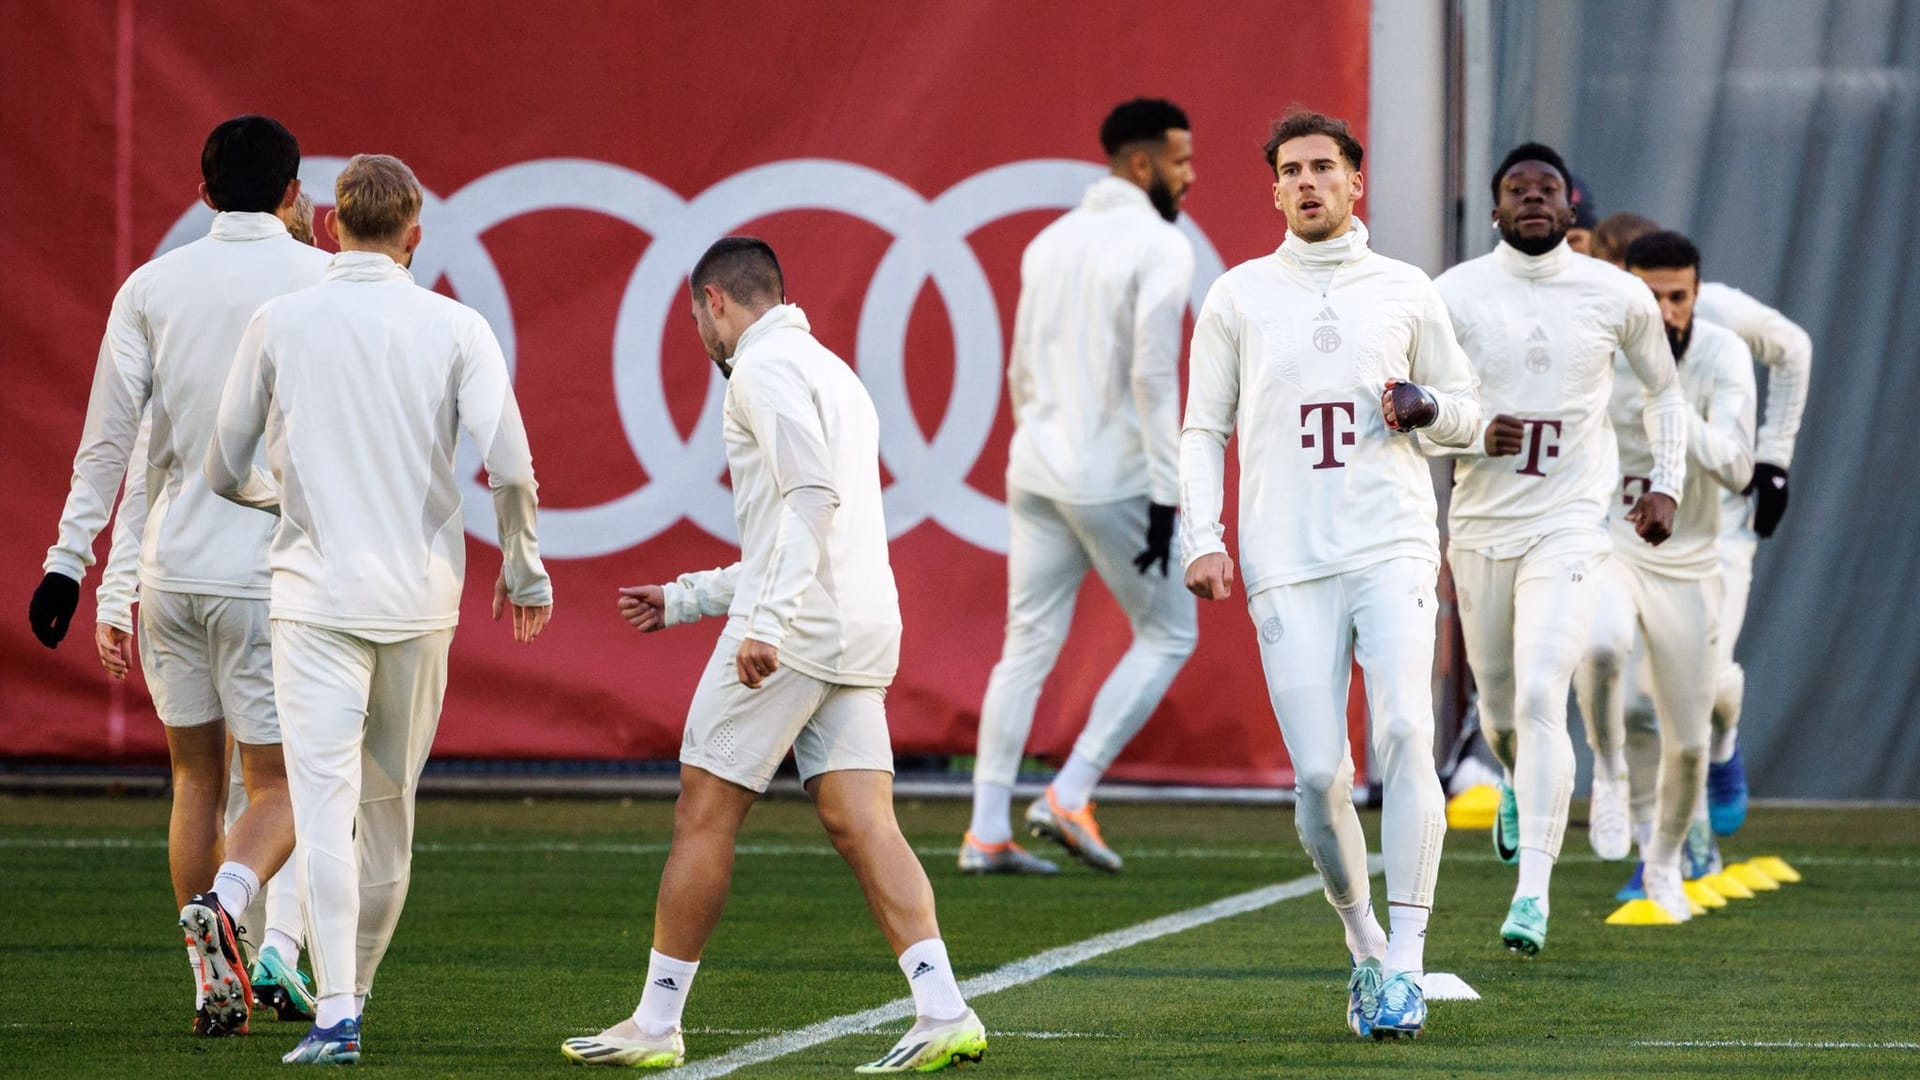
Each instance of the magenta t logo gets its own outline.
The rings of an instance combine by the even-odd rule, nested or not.
[[[1562,431],[1562,421],[1520,418],[1526,430],[1523,438],[1526,448],[1526,464],[1517,471],[1523,475],[1544,476],[1545,472],[1541,466],[1543,457],[1549,459],[1558,458],[1560,450],[1557,444],[1549,441],[1547,430],[1551,429],[1553,439],[1557,440]]]
[[[1352,401],[1305,403],[1300,406],[1301,422],[1304,430],[1300,442],[1304,449],[1321,451],[1321,460],[1312,466],[1315,470],[1345,467],[1345,462],[1336,457],[1335,446],[1355,446],[1357,436],[1354,427],[1355,407]],[[1318,424],[1312,423],[1315,412],[1320,416]],[[1341,430],[1341,413],[1345,418],[1345,430]]]

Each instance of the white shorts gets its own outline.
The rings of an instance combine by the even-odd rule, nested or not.
[[[705,669],[689,707],[680,760],[754,792],[764,792],[791,748],[803,783],[825,772],[853,770],[893,771],[893,758],[885,712],[885,688],[830,684],[782,665],[755,690],[740,683],[734,662],[741,639],[722,635]]]
[[[141,588],[138,645],[142,667],[160,719],[168,727],[193,727],[223,719],[235,740],[252,746],[282,742],[273,693],[272,649],[268,600],[181,593]]]

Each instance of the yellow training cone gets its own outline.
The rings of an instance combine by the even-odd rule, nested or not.
[[[1722,897],[1728,900],[1754,898],[1754,892],[1733,875],[1725,870],[1699,879],[1699,883],[1706,886]]]
[[[1451,798],[1447,805],[1447,821],[1449,828],[1468,830],[1490,830],[1494,827],[1500,801],[1499,789],[1492,785],[1482,784],[1470,788]]]
[[[1679,925],[1680,920],[1650,899],[1636,899],[1626,903],[1605,919],[1606,925],[1629,926]]]
[[[1695,906],[1701,907],[1703,911],[1695,914],[1705,913],[1703,909],[1716,909],[1726,907],[1728,901],[1702,880],[1683,882],[1683,889],[1690,903]]]
[[[1728,866],[1725,870],[1743,884],[1756,891],[1777,891],[1780,887],[1780,883],[1749,862],[1744,862]]]
[[[1782,858],[1775,856],[1764,856],[1748,860],[1751,864],[1776,881],[1784,883],[1799,883],[1802,879],[1802,875]]]

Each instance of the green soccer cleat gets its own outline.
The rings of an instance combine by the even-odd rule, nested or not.
[[[263,947],[256,955],[251,974],[253,1001],[257,1008],[272,1009],[279,1020],[312,1022],[315,1018],[316,1002],[307,976],[294,965],[281,958],[277,950]]]
[[[1349,977],[1347,1019],[1349,1029],[1357,1036],[1365,1038],[1373,1034],[1373,1021],[1379,1007],[1378,995],[1383,981],[1383,974],[1380,960],[1370,958],[1355,964]]]
[[[854,1072],[862,1074],[913,1072],[931,1072],[951,1066],[956,1067],[981,1061],[987,1049],[986,1033],[975,1013],[970,1009],[960,1017],[944,1021],[921,1017],[887,1054],[873,1062],[857,1067]]]
[[[661,1036],[650,1036],[642,1032],[634,1020],[628,1018],[594,1036],[570,1038],[564,1041],[561,1048],[564,1057],[574,1064],[643,1068],[671,1068],[684,1063],[684,1040],[678,1028]]]
[[[1537,900],[1532,897],[1520,897],[1513,901],[1500,933],[1503,944],[1511,951],[1529,956],[1535,955],[1544,947],[1547,931],[1547,915],[1540,908]]]
[[[1518,861],[1519,839],[1519,829],[1517,801],[1512,787],[1504,782],[1499,786],[1500,799],[1492,835],[1495,852],[1501,862],[1508,865],[1516,865]]]

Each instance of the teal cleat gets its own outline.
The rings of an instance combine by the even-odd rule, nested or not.
[[[1381,963],[1376,959],[1369,959],[1355,964],[1350,974],[1348,987],[1349,999],[1347,1011],[1348,1026],[1355,1035],[1365,1038],[1373,1034],[1373,1018],[1379,1007],[1379,993],[1383,978]]]
[[[1544,947],[1547,931],[1547,916],[1540,908],[1537,900],[1532,897],[1521,897],[1514,900],[1500,932],[1502,941],[1510,951],[1529,956],[1535,955]]]
[[[1709,764],[1707,780],[1707,795],[1709,814],[1714,832],[1720,836],[1732,836],[1744,823],[1748,808],[1748,790],[1741,753],[1737,742],[1733,754],[1727,762]]]
[[[256,954],[251,976],[254,1005],[261,1009],[272,1009],[279,1020],[312,1022],[315,1016],[316,1004],[308,977],[294,965],[281,958],[277,950],[265,947]]]
[[[1495,851],[1501,862],[1508,865],[1516,865],[1518,861],[1519,831],[1517,801],[1513,790],[1509,784],[1503,783],[1499,787],[1500,799],[1495,824],[1492,832]]]
[[[1615,895],[1615,900],[1623,902],[1639,899],[1645,899],[1647,895],[1644,886],[1644,875],[1645,865],[1644,861],[1636,863],[1634,870],[1630,878]]]
[[[1718,857],[1717,844],[1705,818],[1694,820],[1690,825],[1683,843],[1680,866],[1682,881],[1696,880],[1714,872],[1713,864]]]
[[[348,1018],[328,1028],[312,1027],[296,1048],[282,1057],[283,1064],[354,1064],[359,1062],[361,1054],[360,1021],[356,1018]]]
[[[1377,1040],[1396,1038],[1417,1038],[1423,1028],[1428,1012],[1423,990],[1412,972],[1401,971],[1387,978],[1380,988],[1377,1011],[1372,1024],[1372,1035]]]

